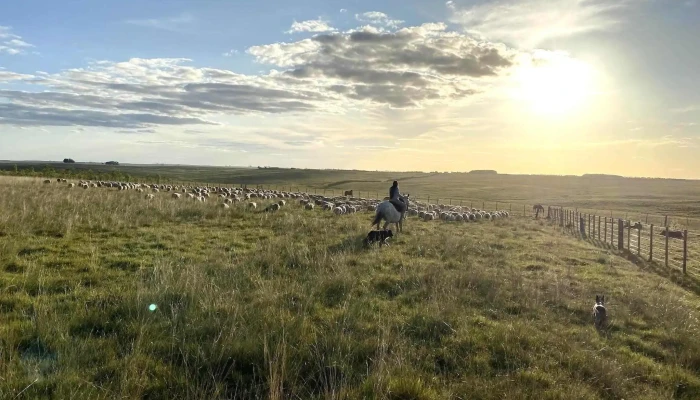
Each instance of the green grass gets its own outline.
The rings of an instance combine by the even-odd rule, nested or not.
[[[388,248],[363,250],[361,243],[371,218],[368,213],[340,216],[319,210],[307,211],[292,203],[275,214],[252,213],[241,208],[219,209],[214,204],[172,200],[163,192],[149,203],[142,194],[101,189],[70,189],[26,179],[0,178],[0,398],[126,398],[171,399],[253,398],[482,399],[524,398],[563,399],[700,398],[700,299],[696,278],[679,276],[655,265],[635,264],[614,253],[569,236],[544,222],[521,217],[480,223],[420,222],[412,218]],[[593,328],[591,310],[596,293],[607,297],[611,327],[601,336]]]

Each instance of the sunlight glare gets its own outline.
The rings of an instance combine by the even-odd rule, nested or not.
[[[580,112],[593,93],[594,75],[590,65],[567,56],[559,55],[554,56],[550,55],[545,58],[541,58],[534,62],[523,66],[516,75],[516,89],[514,93],[515,98],[528,103],[534,113],[547,116],[561,116]]]

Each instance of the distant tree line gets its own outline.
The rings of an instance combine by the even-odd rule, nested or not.
[[[69,158],[65,158],[63,161],[63,163],[75,163],[75,161],[73,159]]]
[[[135,176],[118,170],[110,171],[94,171],[90,169],[84,170],[80,170],[73,168],[61,168],[57,169],[50,165],[45,165],[41,168],[29,167],[22,168],[15,164],[10,167],[4,167],[0,166],[0,175],[17,176],[55,178],[74,179],[129,182],[136,181],[159,183],[165,183],[172,180],[163,178],[159,175],[143,175]]]

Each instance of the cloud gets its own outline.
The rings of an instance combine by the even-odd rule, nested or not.
[[[458,6],[455,1],[448,1],[446,4],[451,13],[450,21],[462,25],[465,30],[495,40],[501,40],[531,47],[550,39],[597,31],[605,31],[615,27],[622,21],[616,13],[628,5],[631,0],[502,0],[463,7]]]
[[[229,57],[240,54],[239,53],[239,51],[235,49],[233,49],[226,52],[222,53],[222,56]]]
[[[381,12],[375,11],[371,11],[360,14],[356,14],[355,17],[359,22],[368,23],[385,27],[392,28],[397,28],[406,21],[390,19],[387,14]]]
[[[452,106],[486,91],[514,66],[519,52],[502,44],[477,39],[467,34],[447,30],[446,25],[430,23],[389,32],[375,27],[363,27],[343,32],[329,32],[287,43],[273,43],[248,48],[247,52],[256,62],[273,67],[268,73],[249,75],[222,69],[190,66],[191,60],[183,58],[134,58],[124,61],[94,61],[81,68],[68,69],[55,73],[37,73],[31,76],[0,69],[0,82],[23,81],[22,90],[0,89],[0,125],[102,127],[142,134],[159,126],[196,128],[208,131],[228,123],[235,117],[285,115],[285,118],[335,116],[356,112],[376,112],[382,110]],[[290,130],[283,132],[288,140],[273,142],[276,148],[295,149],[331,143],[312,127],[308,126],[300,132],[316,131],[307,137],[296,135]],[[339,130],[330,117],[323,122],[326,133]],[[448,120],[463,128],[463,123],[456,117]],[[423,126],[419,118],[410,125]],[[385,134],[373,131],[368,136]],[[439,124],[432,128],[443,129]]]
[[[151,28],[172,31],[179,31],[195,22],[195,18],[188,13],[183,13],[177,16],[146,19],[128,19],[123,22],[127,24]]]
[[[126,62],[117,63],[104,61],[93,63],[87,68],[71,69],[59,73],[35,76],[24,82],[37,86],[33,91],[0,90],[0,125],[15,124],[31,126],[49,125],[98,126],[118,128],[142,129],[157,125],[215,124],[206,117],[221,114],[275,113],[309,111],[315,109],[314,103],[324,99],[319,94],[299,88],[293,91],[282,88],[269,78],[241,75],[225,70],[184,66],[188,59],[132,59]],[[22,76],[0,70],[0,77],[16,79]]]
[[[4,70],[4,68],[0,67],[0,83],[5,82],[16,81],[21,80],[30,79],[34,76],[31,75],[21,74],[8,71]]]
[[[35,46],[22,40],[21,36],[11,33],[12,28],[8,26],[0,26],[0,54],[4,53],[6,54],[13,55],[26,54],[26,49],[33,47]]]
[[[341,8],[339,12],[342,13],[347,13],[348,10],[344,8]]]
[[[684,107],[673,109],[672,108],[671,112],[680,114],[697,112],[700,111],[700,104],[696,104],[692,105],[689,105]]]
[[[513,50],[501,45],[478,41],[469,36],[447,32],[445,24],[426,24],[416,27],[404,28],[395,32],[383,32],[370,28],[364,28],[341,33],[324,34],[292,43],[277,43],[249,48],[248,53],[254,56],[258,62],[287,69],[277,77],[282,81],[306,85],[317,85],[324,92],[333,97],[387,104],[396,107],[415,107],[424,102],[451,100],[469,96],[478,92],[476,81],[497,76],[499,72],[512,65]]]
[[[289,30],[285,32],[289,34],[301,32],[328,32],[335,31],[335,28],[331,27],[328,23],[324,21],[319,18],[315,20],[308,20],[300,22],[294,21]]]

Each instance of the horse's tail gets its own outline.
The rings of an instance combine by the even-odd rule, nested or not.
[[[382,218],[382,213],[378,210],[371,225],[372,226],[377,225],[381,222]]]

